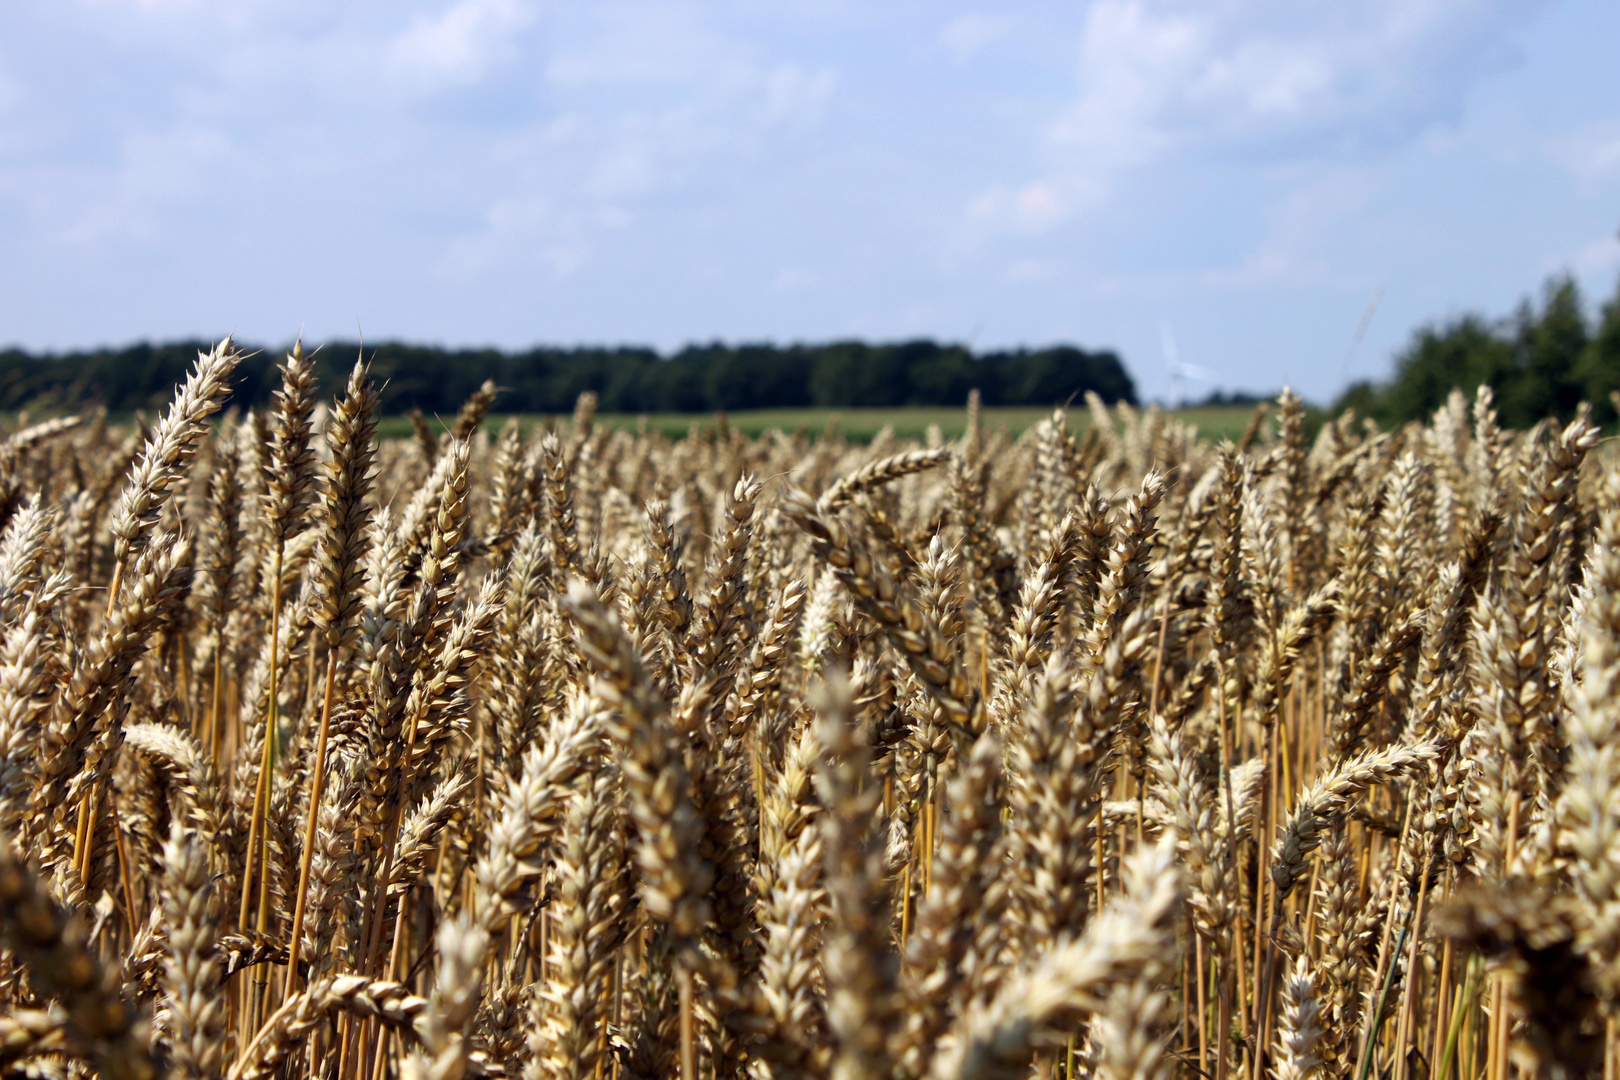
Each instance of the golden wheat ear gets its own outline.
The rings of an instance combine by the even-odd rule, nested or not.
[[[554,921],[549,962],[553,977],[534,1007],[535,1026],[530,1038],[531,1051],[546,1060],[552,1075],[567,1080],[590,1080],[606,1062],[607,1048],[598,1035],[611,1017],[607,1007],[612,988],[615,957],[631,931],[629,916],[633,903],[624,816],[607,769],[598,769],[588,774],[574,798],[562,833],[557,865],[559,910]]]
[[[1588,1076],[1601,1071],[1605,1044],[1605,1025],[1599,1011],[1600,975],[1576,942],[1581,931],[1579,914],[1563,897],[1551,896],[1519,882],[1502,887],[1462,889],[1433,915],[1436,933],[1464,947],[1478,950],[1488,956],[1511,959],[1517,969],[1507,987],[1523,1028],[1520,1037],[1536,1074],[1564,1078]]]
[[[1022,429],[974,396],[961,440],[888,428],[870,442],[695,424],[680,439],[600,421],[589,393],[568,417],[482,431],[499,388],[482,385],[454,420],[379,435],[380,393],[361,362],[329,408],[316,402],[313,356],[295,344],[254,412],[213,423],[237,351],[207,349],[161,419],[27,422],[0,436],[0,831],[20,854],[0,855],[0,1071],[17,1077],[230,1080],[940,1080],[973,1077],[1136,1080],[1594,1076],[1620,1060],[1620,875],[1620,448],[1599,441],[1585,409],[1520,432],[1504,428],[1488,388],[1389,432],[1347,413],[1321,425],[1292,390],[1255,414],[1240,444],[1195,437],[1183,416],[1091,401]]]
[[[871,777],[866,732],[851,710],[853,698],[847,677],[833,671],[816,692],[816,732],[823,756],[817,768],[816,785],[825,809],[818,820],[831,918],[822,953],[826,989],[826,1017],[832,1038],[835,1075],[890,1075],[894,1065],[890,1043],[904,1016],[897,982],[899,962],[890,937],[890,895],[880,834],[868,828],[881,800],[881,792]]]
[[[1321,1022],[1321,1012],[1315,978],[1309,958],[1301,956],[1294,959],[1280,986],[1280,1007],[1276,1040],[1274,1075],[1278,1080],[1311,1080],[1318,1075],[1323,1062],[1321,1048],[1325,1032]]]
[[[356,639],[372,510],[370,495],[374,480],[377,394],[364,361],[358,361],[351,373],[345,395],[337,403],[327,433],[329,456],[328,473],[317,513],[320,532],[311,578],[313,628],[327,649],[326,675],[305,809],[305,827],[289,944],[290,954],[284,996],[290,998],[297,983],[311,869],[325,782],[329,736],[340,653]]]
[[[1005,983],[994,999],[958,1019],[951,1037],[936,1054],[928,1074],[934,1080],[1009,1080],[1026,1074],[1037,1050],[1057,1046],[1085,1013],[1105,1007],[1107,995],[1115,987],[1135,982],[1149,966],[1173,963],[1175,956],[1175,927],[1183,885],[1175,865],[1173,844],[1167,842],[1137,852],[1124,868],[1124,887],[1077,940],[1051,948],[1030,970]]]
[[[143,551],[207,432],[206,419],[220,408],[228,391],[228,380],[242,356],[228,337],[208,353],[203,354],[146,443],[112,514],[109,526],[113,541],[114,578],[108,590],[108,609],[116,603],[124,570],[132,557]]]
[[[226,1057],[224,1001],[220,993],[224,975],[215,947],[220,915],[213,901],[212,877],[209,872],[207,849],[197,836],[185,829],[177,819],[164,850],[163,908],[168,932],[169,951],[165,979],[165,1029],[171,1060],[171,1075],[193,1080],[211,1080],[222,1075]]]
[[[896,1039],[897,1075],[921,1077],[931,1049],[949,1028],[950,1006],[973,1000],[982,970],[996,960],[983,954],[980,929],[983,924],[999,935],[1007,891],[994,887],[1000,876],[995,870],[1004,860],[1000,788],[1001,746],[995,735],[987,733],[976,740],[945,793],[948,812],[941,827],[938,852],[934,855],[930,889],[919,909],[903,958],[901,988],[905,1010]]]
[[[711,920],[708,892],[714,881],[714,869],[702,851],[702,822],[693,802],[687,762],[679,736],[668,718],[669,705],[657,694],[639,657],[589,585],[576,578],[566,599],[569,613],[580,633],[580,648],[597,674],[590,692],[606,709],[639,838],[636,857],[641,877],[641,901],[650,916],[667,923],[685,948]]]
[[[110,1080],[155,1080],[159,1070],[149,1045],[146,1022],[120,993],[114,972],[108,969],[87,949],[85,928],[70,917],[42,891],[32,871],[16,859],[7,840],[0,840],[0,943],[24,967],[34,988],[61,1006],[63,1040],[94,1061],[99,1072]]]

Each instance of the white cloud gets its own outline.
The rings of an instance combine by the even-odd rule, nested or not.
[[[478,81],[493,67],[514,57],[517,53],[513,35],[529,26],[536,18],[532,6],[519,0],[459,0],[437,15],[420,17],[390,43],[388,54],[394,68],[408,76],[435,84],[458,84]]]
[[[665,3],[622,2],[599,4],[590,19],[579,22],[546,60],[545,69],[549,82],[572,89],[591,87],[682,87],[687,89],[725,87],[758,80],[757,58],[747,44],[725,34],[690,6]]]
[[[0,111],[1,339],[64,344],[217,329],[216,319],[262,336],[308,322],[312,334],[368,330],[453,340],[651,340],[668,347],[694,335],[963,334],[983,322],[999,344],[1063,338],[1119,346],[1132,362],[1158,355],[1157,320],[1173,316],[1197,362],[1219,367],[1235,385],[1280,386],[1264,367],[1342,351],[1341,323],[1360,314],[1371,283],[1391,278],[1390,298],[1363,356],[1449,305],[1503,311],[1551,258],[1601,277],[1614,274],[1620,244],[1607,239],[1620,172],[1620,110],[1600,91],[1620,6],[1561,4],[1526,35],[1529,0],[1092,0],[1043,4],[853,5],[844,0],[600,0],[584,5],[507,0],[26,0],[0,5],[0,80],[12,102]],[[1528,63],[1479,92],[1522,38]]]
[[[1331,275],[1331,262],[1326,253],[1332,237],[1366,206],[1378,185],[1373,175],[1363,168],[1335,167],[1295,186],[1266,211],[1264,230],[1258,242],[1235,268],[1214,270],[1202,276],[1208,284],[1250,286],[1281,283],[1299,284],[1307,280],[1320,280]]]
[[[120,143],[117,167],[99,175],[41,165],[22,173],[22,184],[31,192],[30,208],[47,243],[90,250],[103,243],[159,243],[174,233],[172,223],[175,210],[206,200],[222,176],[235,174],[233,144],[227,135],[206,125],[186,124],[157,132],[133,132]]]
[[[94,0],[103,5],[109,7],[128,6],[144,12],[161,13],[171,11],[181,11],[195,8],[203,4],[206,0]]]
[[[1231,0],[1191,3],[1186,0],[1100,0],[1088,11],[1079,64],[1080,96],[1061,135],[1083,142],[1098,117],[1111,117],[1117,125],[1154,130],[1185,139],[1275,145],[1285,155],[1303,139],[1326,136],[1359,144],[1409,138],[1435,122],[1454,119],[1478,76],[1509,63],[1508,37],[1538,5],[1530,0],[1340,0],[1303,7],[1285,0]]]
[[[819,284],[821,280],[820,275],[813,271],[800,267],[789,266],[779,269],[771,281],[771,291],[779,293],[795,293],[802,292]]]
[[[1620,179],[1620,124],[1610,123],[1592,126],[1561,136],[1553,141],[1553,156],[1574,176],[1584,184],[1593,185]]]
[[[766,125],[814,126],[822,120],[837,85],[837,71],[827,68],[810,71],[796,64],[786,64],[776,68],[764,78],[764,102],[760,117]]]
[[[994,186],[974,198],[969,209],[970,218],[976,223],[993,229],[1005,226],[1027,233],[1040,233],[1066,220],[1074,206],[1074,191],[1061,189],[1056,181],[1044,180],[1016,186]]]
[[[16,80],[9,75],[4,66],[0,66],[0,115],[15,108],[20,104],[22,97],[21,87]]]
[[[409,246],[423,273],[463,278],[535,269],[551,280],[575,275],[665,199],[705,200],[823,123],[838,96],[839,72],[810,51],[786,49],[739,29],[713,7],[628,0],[544,10],[538,0],[361,0],[335,8],[309,0],[243,0],[229,7],[165,0],[79,0],[90,16],[66,35],[103,82],[122,88],[117,120],[55,65],[8,63],[18,37],[0,47],[0,208],[45,244],[169,244],[223,222],[260,244],[303,233],[317,219],[343,233],[385,228],[394,244]],[[50,102],[49,108],[4,110],[10,97]],[[0,41],[7,37],[8,17],[0,11]]]
[[[1457,119],[1478,78],[1510,63],[1512,35],[1540,5],[1539,0],[1340,0],[1303,6],[1289,0],[1097,0],[1087,11],[1078,50],[1077,96],[1054,121],[1039,152],[1049,162],[1044,175],[1028,183],[1052,191],[1060,205],[1041,217],[1052,224],[1103,205],[1127,174],[1195,153],[1208,160],[1245,158],[1255,162],[1336,159],[1361,160]],[[1030,217],[1014,210],[1001,216],[1009,230],[1029,229]],[[969,214],[982,216],[981,201],[974,201]]]
[[[1015,260],[1006,267],[1001,277],[1004,281],[1014,284],[1040,284],[1054,279],[1062,269],[1061,264],[1055,260],[1035,258],[1021,258]]]
[[[499,267],[534,267],[553,280],[565,280],[580,271],[589,261],[588,224],[564,210],[543,195],[502,197],[486,208],[482,229],[455,238],[449,245],[445,274],[453,278],[477,278]]]
[[[485,167],[471,197],[486,201],[476,223],[457,232],[449,259],[458,274],[494,272],[498,267],[536,262],[556,276],[571,276],[591,261],[601,244],[644,218],[644,208],[664,198],[703,198],[730,176],[822,124],[839,85],[835,68],[798,62],[776,62],[757,46],[717,31],[700,10],[672,5],[609,4],[555,34],[560,48],[535,65],[542,74],[541,98],[551,112],[524,118],[484,150]]]
[[[1566,269],[1572,270],[1577,276],[1587,279],[1611,277],[1620,267],[1620,238],[1610,235],[1585,244],[1563,263],[1546,267],[1546,272],[1550,274]],[[1611,282],[1605,281],[1603,286],[1608,287]]]
[[[965,64],[989,45],[1009,34],[1016,24],[1011,18],[974,13],[970,13],[951,20],[940,31],[938,40],[956,64]]]

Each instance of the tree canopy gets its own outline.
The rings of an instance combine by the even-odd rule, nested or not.
[[[817,345],[699,343],[666,357],[649,348],[543,347],[517,353],[490,349],[457,349],[393,342],[364,346],[380,385],[385,412],[451,413],[487,378],[504,388],[496,410],[517,413],[556,413],[570,411],[579,393],[594,390],[604,411],[625,413],[734,411],[767,408],[960,405],[975,387],[986,405],[1055,405],[1093,390],[1107,402],[1136,402],[1135,385],[1114,351],[1089,351],[1067,345],[976,354],[965,347],[923,339],[896,343],[836,342]],[[162,408],[206,342],[185,341],[56,354],[0,351],[0,408],[34,406],[70,408],[99,404],[116,411]],[[238,368],[231,405],[261,406],[279,383],[275,371],[284,350],[263,349]],[[359,343],[337,342],[322,347],[319,369],[326,392],[336,389],[360,349]]]
[[[1595,418],[1604,423],[1617,418],[1609,393],[1620,389],[1620,291],[1591,317],[1575,281],[1565,274],[1549,279],[1538,302],[1524,301],[1510,317],[1493,321],[1472,313],[1420,328],[1397,358],[1392,378],[1383,384],[1363,382],[1351,386],[1337,403],[1389,425],[1420,418],[1441,406],[1454,387],[1471,395],[1481,383],[1492,386],[1501,421],[1513,427],[1526,427],[1549,415],[1568,418],[1582,401],[1591,402]]]

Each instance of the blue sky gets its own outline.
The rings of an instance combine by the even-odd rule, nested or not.
[[[1553,271],[1574,271],[1594,304],[1613,295],[1620,267],[1620,87],[1613,63],[1620,3],[1513,0],[1112,0],[1065,4],[810,0],[549,3],[513,0],[10,0],[0,7],[0,341],[50,349],[232,331],[257,342],[342,335],[472,344],[635,342],[672,348],[690,340],[932,336],[990,346],[1063,340],[1119,349],[1147,396],[1167,393],[1166,351],[1208,370],[1224,388],[1294,386],[1320,401],[1353,376],[1380,376],[1415,325],[1467,309],[1502,315]],[[1366,338],[1351,355],[1356,328],[1382,289]]]

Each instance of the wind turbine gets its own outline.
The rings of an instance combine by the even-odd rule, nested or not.
[[[1366,308],[1343,360],[1341,375],[1341,389],[1348,386],[1350,380],[1352,363],[1369,329],[1386,289],[1387,282],[1381,282],[1374,292]]]
[[[1168,322],[1161,322],[1161,344],[1170,377],[1172,392],[1176,408],[1183,408],[1186,403],[1186,380],[1190,379],[1212,385],[1215,380],[1214,374],[1207,369],[1181,361],[1173,332]]]

